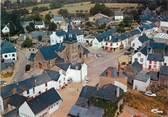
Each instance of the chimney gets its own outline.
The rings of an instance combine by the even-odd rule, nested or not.
[[[109,37],[109,40],[113,39],[112,38],[111,34]]]
[[[116,97],[119,97],[120,95],[120,88],[118,86],[116,89]]]

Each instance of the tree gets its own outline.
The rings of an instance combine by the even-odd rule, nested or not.
[[[49,5],[50,9],[55,9],[60,8],[64,5],[63,4],[59,3],[50,3]]]
[[[126,32],[125,31],[125,27],[123,22],[122,22],[118,25],[117,30],[117,32],[122,33]]]
[[[131,27],[132,22],[132,18],[130,17],[125,17],[123,20],[124,26],[127,27]]]
[[[111,11],[110,8],[106,7],[105,4],[96,3],[94,7],[90,9],[90,14],[92,15],[96,15],[94,14],[100,13],[110,16],[111,15]]]
[[[42,41],[42,36],[40,36],[42,35],[38,36],[38,41]]]
[[[50,14],[46,14],[45,17],[45,21],[48,25],[50,22],[51,18],[52,18]]]
[[[29,32],[31,32],[35,30],[34,23],[30,22],[28,26],[26,26],[26,30]]]
[[[55,31],[57,29],[57,25],[55,23],[51,22],[50,24],[49,22],[49,26],[48,30],[51,31]]]
[[[68,13],[67,9],[61,9],[57,12],[64,17],[70,16],[69,15],[69,11]]]
[[[26,39],[22,44],[22,47],[27,48],[33,47],[32,46],[33,44],[31,39],[27,38]]]

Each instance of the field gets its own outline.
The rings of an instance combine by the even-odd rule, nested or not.
[[[92,6],[93,8],[94,4],[92,4],[89,2],[83,2],[79,3],[67,4],[65,5],[61,8],[60,9],[67,9],[69,13],[76,13],[77,9],[78,11],[82,10],[85,11],[89,11]],[[131,8],[135,8],[139,5],[138,4],[132,3],[105,3],[106,6],[113,9],[118,9]],[[49,11],[53,13],[53,14],[57,14],[59,9],[52,9],[54,10],[50,10],[46,11],[40,13],[43,14],[43,15],[49,12]]]

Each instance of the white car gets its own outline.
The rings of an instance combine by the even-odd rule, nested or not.
[[[157,108],[153,109],[151,109],[151,112],[154,113],[163,114],[163,111],[161,111]]]
[[[146,94],[144,95],[152,97],[156,97],[156,94],[151,92],[152,91],[148,91],[144,93]]]

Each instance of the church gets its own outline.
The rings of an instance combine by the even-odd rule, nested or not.
[[[63,43],[58,43],[54,45],[40,47],[37,53],[36,54],[34,61],[35,68],[46,69],[52,68],[55,65],[59,63],[70,63],[74,64],[76,63],[80,63],[84,62],[83,59],[85,57],[87,57],[88,53],[90,52],[79,43],[77,43],[77,36],[74,32],[72,28],[72,24],[70,23],[69,23],[67,32],[65,34],[63,38]]]

